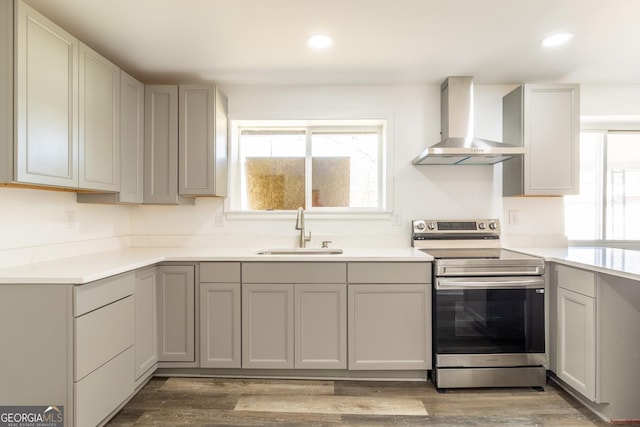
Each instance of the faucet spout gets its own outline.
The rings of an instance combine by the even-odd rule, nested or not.
[[[301,207],[299,207],[297,213],[295,229],[300,230],[299,243],[299,248],[305,248],[307,242],[311,241],[311,232],[305,234],[305,228],[304,209]]]

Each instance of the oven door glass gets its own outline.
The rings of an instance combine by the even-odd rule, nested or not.
[[[507,353],[544,353],[545,334],[544,317],[544,289],[528,288],[518,289],[467,289],[435,290],[434,295],[434,351],[439,354],[484,354]]]

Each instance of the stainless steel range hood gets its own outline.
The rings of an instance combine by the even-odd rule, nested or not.
[[[525,148],[488,140],[473,137],[474,128],[473,95],[473,77],[448,77],[441,85],[441,129],[442,141],[428,148],[411,161],[416,165],[447,165],[494,164],[518,156],[525,154]]]

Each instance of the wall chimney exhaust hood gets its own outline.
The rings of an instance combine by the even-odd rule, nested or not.
[[[413,165],[462,165],[495,164],[511,158],[525,154],[525,148],[488,140],[473,137],[474,127],[473,116],[473,82],[472,77],[449,77],[441,84],[441,129],[442,141],[428,148],[412,160]]]

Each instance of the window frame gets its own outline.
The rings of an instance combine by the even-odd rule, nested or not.
[[[607,238],[607,220],[608,216],[607,209],[608,196],[607,181],[608,160],[607,155],[608,136],[611,134],[637,134],[640,139],[640,117],[633,116],[625,117],[581,117],[582,122],[580,132],[580,136],[584,133],[592,133],[599,134],[601,139],[597,159],[598,188],[596,190],[598,210],[596,214],[599,221],[596,232],[598,237],[594,239],[568,239],[569,244],[573,246],[607,246],[637,248],[640,243],[640,239],[626,239],[624,240]]]
[[[391,144],[392,126],[391,117],[384,115],[378,118],[297,119],[244,119],[230,116],[229,160],[229,193],[224,203],[226,215],[231,218],[289,218],[296,212],[292,210],[255,211],[242,209],[242,176],[243,168],[240,162],[240,134],[243,129],[287,130],[304,129],[306,134],[305,168],[308,172],[312,160],[311,149],[311,132],[357,132],[377,130],[380,136],[378,147],[378,184],[379,206],[374,208],[328,207],[311,207],[312,195],[310,189],[312,176],[308,175],[305,180],[305,193],[306,211],[311,217],[334,218],[338,219],[351,218],[390,218],[393,210],[393,177],[392,170],[393,160]]]

